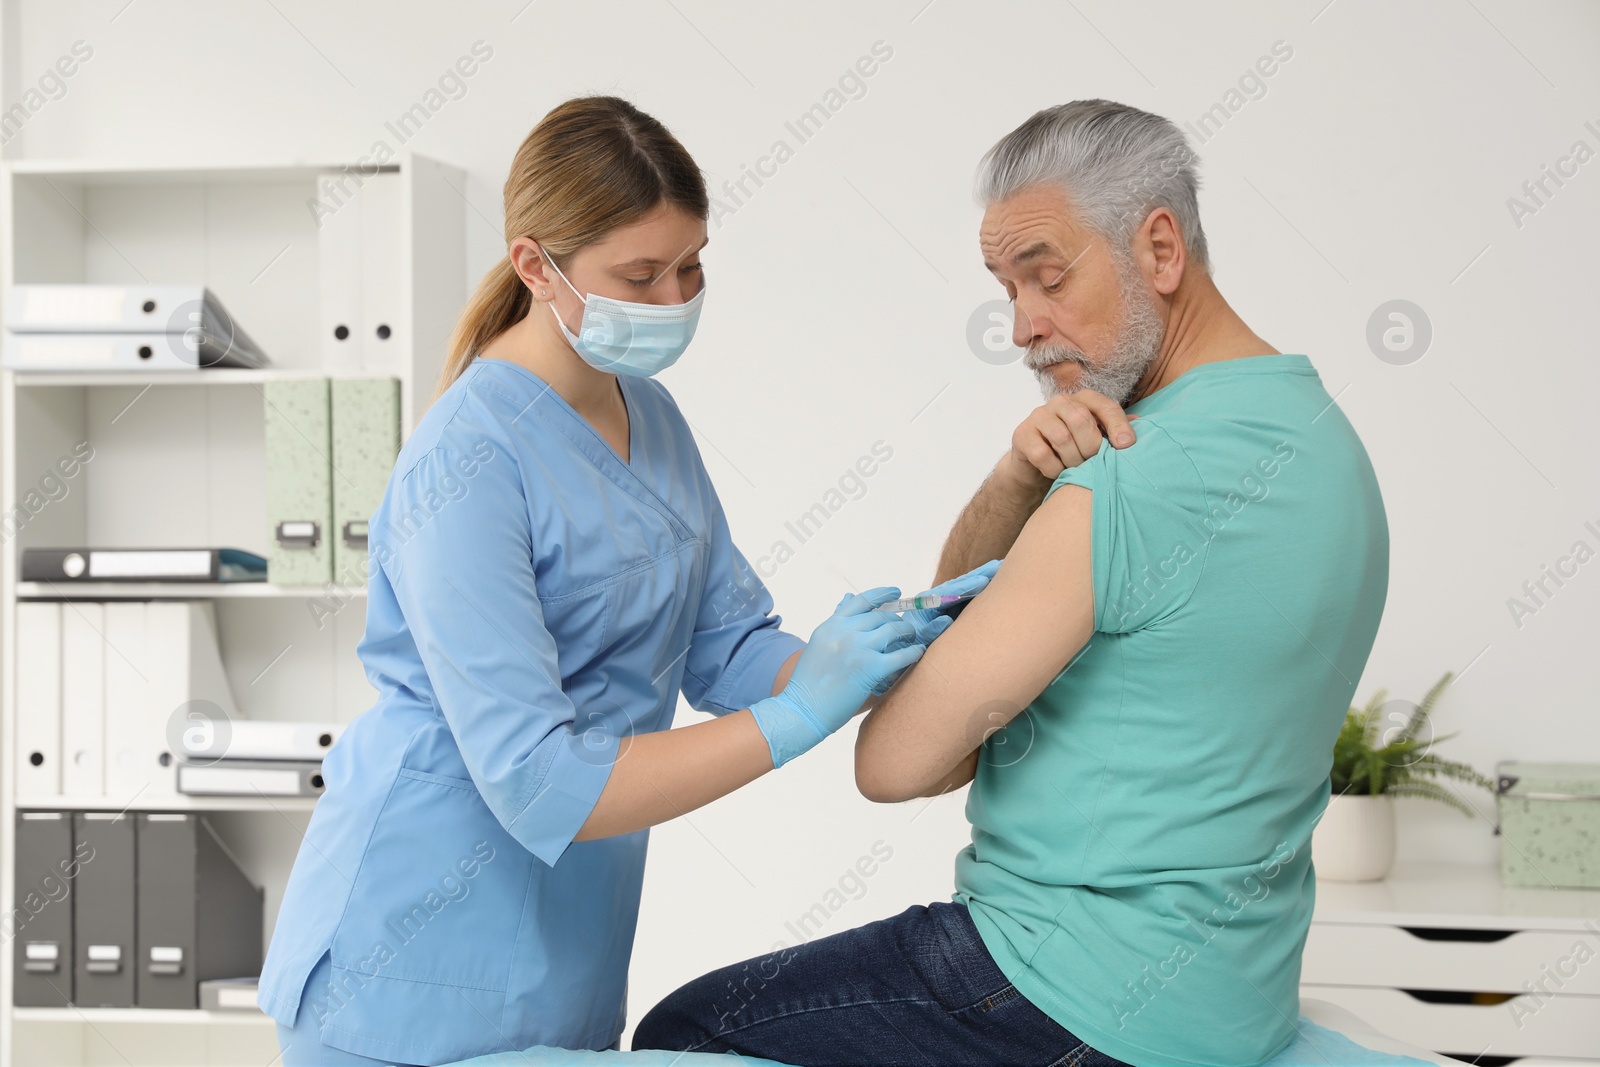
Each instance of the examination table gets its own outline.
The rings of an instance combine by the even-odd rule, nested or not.
[[[1425,1064],[1455,1065],[1463,1062],[1429,1053],[1380,1035],[1344,1009],[1316,1000],[1302,1000],[1298,1036],[1288,1048],[1268,1062],[1264,1067],[1419,1067]],[[769,1060],[744,1057],[732,1059],[720,1054],[678,1053],[659,1051],[575,1051],[536,1047],[520,1052],[499,1053],[461,1061],[451,1067],[727,1067],[731,1062],[747,1067],[787,1067]]]

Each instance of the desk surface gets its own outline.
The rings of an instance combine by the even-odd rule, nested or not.
[[[1586,931],[1600,934],[1600,890],[1507,887],[1501,884],[1498,867],[1489,865],[1398,863],[1388,878],[1377,882],[1345,883],[1322,880],[1317,881],[1314,922],[1337,924],[1373,924],[1480,929]]]

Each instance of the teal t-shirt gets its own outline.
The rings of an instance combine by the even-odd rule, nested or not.
[[[1133,406],[1137,443],[1121,451],[1108,446],[1055,481],[1090,489],[1095,631],[1085,649],[1030,705],[984,743],[967,806],[973,842],[957,855],[955,899],[966,903],[985,944],[1008,979],[1038,1007],[1092,1047],[1136,1066],[1261,1063],[1292,1040],[1302,950],[1314,902],[1309,836],[1328,799],[1332,745],[1373,644],[1388,586],[1388,534],[1378,483],[1360,440],[1304,355],[1273,355],[1202,364]]]

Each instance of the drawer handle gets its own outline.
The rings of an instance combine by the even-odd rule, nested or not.
[[[1420,940],[1437,941],[1483,943],[1492,943],[1501,941],[1512,936],[1517,931],[1489,929],[1418,927],[1404,926],[1399,928]]]
[[[1399,990],[1418,1001],[1433,1004],[1449,1004],[1476,1007],[1498,1006],[1516,998],[1519,994],[1409,989]]]
[[[287,520],[278,523],[275,529],[275,539],[278,546],[285,549],[315,549],[320,543],[321,530],[320,523],[312,520]]]

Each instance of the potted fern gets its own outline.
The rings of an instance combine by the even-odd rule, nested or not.
[[[1432,737],[1430,716],[1435,704],[1453,676],[1449,671],[1429,690],[1419,705],[1386,701],[1387,690],[1378,690],[1362,709],[1351,707],[1334,745],[1330,774],[1331,794],[1329,804],[1313,835],[1313,857],[1318,878],[1334,881],[1367,881],[1385,878],[1395,858],[1395,797],[1414,797],[1437,801],[1471,816],[1474,809],[1441,783],[1441,779],[1465,783],[1493,791],[1493,782],[1466,763],[1441,758],[1431,750],[1449,737]]]

